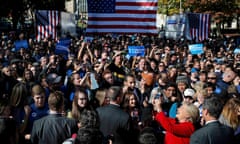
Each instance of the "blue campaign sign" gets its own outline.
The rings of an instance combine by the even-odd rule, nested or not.
[[[89,43],[93,41],[94,38],[92,37],[85,37],[84,40],[85,42],[89,42]]]
[[[195,55],[204,53],[203,48],[203,44],[191,44],[190,46],[189,44],[189,49],[191,53],[191,54]]]
[[[62,38],[64,39],[60,39],[57,44],[60,45],[66,46],[70,46],[71,42],[71,39],[67,38]]]
[[[71,43],[71,40],[69,39],[60,39],[58,43],[56,44],[55,53],[56,54],[60,54],[64,55],[65,58],[67,58],[69,53],[69,47]]]
[[[15,48],[16,51],[21,50],[19,49],[23,48],[27,49],[28,48],[28,44],[27,40],[18,40],[14,42]]]
[[[145,47],[143,46],[128,46],[128,55],[131,56],[144,56],[145,54]]]

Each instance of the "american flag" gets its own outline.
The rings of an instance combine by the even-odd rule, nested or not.
[[[137,33],[146,34],[156,34],[157,32],[156,24],[157,4],[157,0],[88,0],[88,26],[86,31],[88,35],[89,34],[102,33],[102,34],[106,33],[123,34],[133,34]]]
[[[196,39],[198,41],[202,41],[208,39],[208,37],[210,29],[210,14],[196,13],[189,13],[188,16],[189,22],[189,26],[190,34],[192,39]]]
[[[60,12],[52,10],[38,10],[35,12],[36,26],[36,40],[39,41],[42,39],[47,38],[57,39],[57,27],[59,26],[60,22]]]

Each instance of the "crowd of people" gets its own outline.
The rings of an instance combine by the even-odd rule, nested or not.
[[[0,81],[0,142],[11,144],[70,144],[165,144],[235,144],[240,143],[240,53],[236,50],[239,46],[235,40],[222,37],[216,37],[200,42],[184,39],[174,40],[163,37],[134,34],[135,35],[103,35],[93,36],[89,42],[83,34],[78,37],[65,36],[71,41],[68,53],[56,53],[56,40],[47,37],[39,42],[26,33],[9,33],[3,32],[1,36],[0,55],[0,66],[1,70]],[[128,56],[128,46],[145,46],[144,56]],[[203,43],[203,52],[198,54],[192,54],[188,46],[196,43]],[[27,40],[28,46],[17,49],[14,43],[17,40]]]

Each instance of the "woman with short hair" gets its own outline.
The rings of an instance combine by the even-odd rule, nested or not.
[[[178,108],[176,116],[176,119],[170,118],[168,118],[165,114],[162,109],[162,99],[160,98],[156,99],[154,99],[153,102],[154,110],[156,111],[155,118],[155,119],[164,129],[166,131],[164,140],[164,144],[189,144],[191,134],[196,130],[198,121],[199,121],[199,111],[197,107],[191,103],[187,103],[183,102],[181,106]]]

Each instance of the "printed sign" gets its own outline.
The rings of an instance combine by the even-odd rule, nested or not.
[[[128,46],[128,55],[131,56],[144,56],[145,54],[145,47],[143,46]]]
[[[19,49],[23,48],[27,49],[28,48],[28,44],[27,40],[19,40],[14,42],[15,48],[16,51],[21,50]]]
[[[67,58],[69,53],[69,47],[71,43],[71,40],[69,39],[60,39],[56,46],[55,53],[56,54],[60,54],[64,55],[65,58]]]
[[[86,37],[85,36],[84,41],[89,43],[93,41],[94,38],[92,37]]]
[[[203,48],[203,44],[191,44],[190,46],[189,44],[189,49],[191,53],[191,54],[195,55],[204,53]]]

